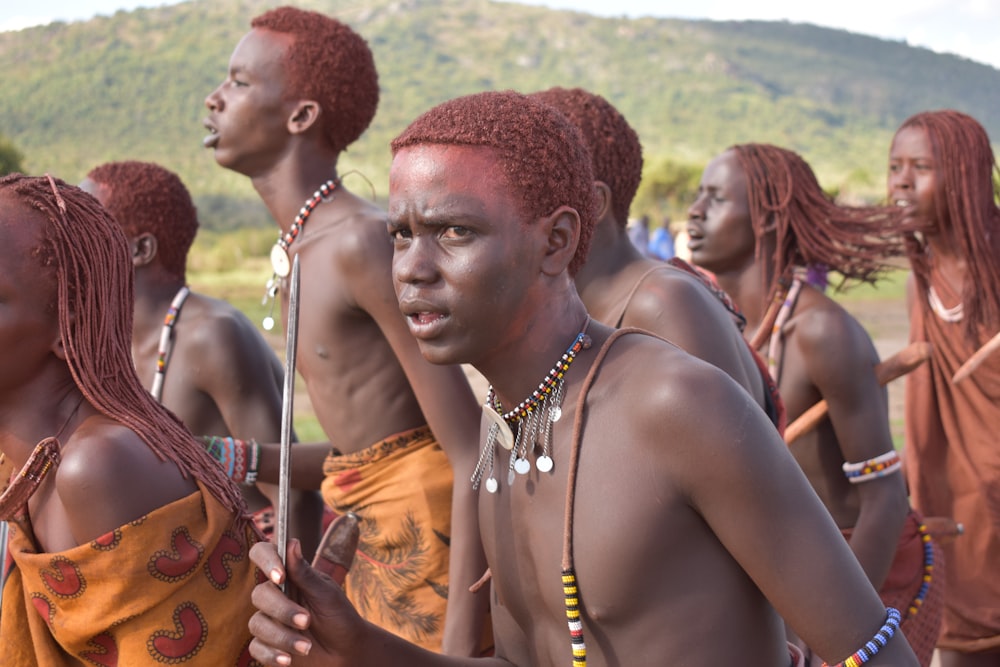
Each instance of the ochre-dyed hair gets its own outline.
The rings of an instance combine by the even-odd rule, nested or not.
[[[1000,330],[1000,298],[995,294],[1000,285],[1000,211],[996,203],[993,178],[997,165],[987,133],[981,124],[969,115],[953,110],[920,112],[906,120],[897,131],[907,128],[919,128],[925,130],[932,149],[938,187],[945,197],[936,197],[937,219],[949,222],[966,262],[967,278],[963,287],[962,299],[965,334],[971,340],[975,340],[984,328],[989,335]],[[925,294],[929,288],[930,258],[925,240],[914,233],[906,233],[907,248],[919,293]],[[919,299],[925,308],[930,308],[925,299]]]
[[[348,26],[324,14],[288,6],[283,6],[264,13],[251,20],[251,26],[291,35],[293,40],[285,56],[286,99],[313,99],[322,107],[320,122],[323,134],[332,149],[338,153],[344,150],[366,130],[375,115],[379,99],[378,77],[373,56],[366,41]]]
[[[58,323],[69,369],[80,392],[99,412],[133,430],[161,459],[174,461],[185,474],[200,479],[217,499],[237,515],[241,529],[247,525],[245,505],[238,488],[174,415],[160,405],[142,385],[134,370],[131,349],[133,301],[133,272],[127,240],[117,223],[95,199],[81,189],[50,177],[31,177],[15,174],[0,179],[0,196],[14,200],[30,213],[23,217],[23,223],[42,226],[40,246],[32,253],[40,268],[40,279],[54,283],[53,310],[57,310]]]
[[[453,145],[488,148],[493,151],[509,187],[518,195],[522,214],[530,222],[551,214],[561,206],[569,206],[578,212],[581,222],[580,237],[576,253],[569,267],[570,274],[574,275],[586,259],[595,222],[596,203],[591,162],[578,129],[553,107],[514,91],[490,91],[458,98],[439,105],[421,115],[391,143],[393,156],[403,148],[424,144]]]
[[[886,223],[896,211],[886,207],[851,207],[838,205],[823,191],[808,163],[796,153],[773,145],[749,143],[731,147],[745,175],[750,215],[757,243],[758,260],[762,249],[760,240],[773,231],[776,243],[768,292],[773,294],[796,266],[823,265],[842,275],[841,287],[846,281],[874,282],[891,268],[887,259],[904,254],[902,244]]]
[[[103,204],[118,222],[128,237],[133,238],[143,233],[151,233],[157,238],[157,256],[165,271],[182,282],[186,280],[186,264],[187,256],[198,230],[197,212],[188,190],[176,174],[156,164],[136,161],[102,163],[88,173],[88,179],[106,187]]]
[[[567,116],[571,122],[579,128],[591,156],[595,179],[608,185],[612,196],[612,213],[621,229],[626,226],[630,207],[641,179],[643,162],[641,145],[638,135],[619,111],[603,97],[580,88],[567,89],[559,87],[554,87],[547,90],[534,93],[530,96],[553,106]]]

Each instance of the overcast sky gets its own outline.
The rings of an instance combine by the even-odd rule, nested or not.
[[[722,20],[785,20],[810,23],[895,40],[903,40],[912,45],[955,54],[1000,68],[1000,0],[838,0],[831,2],[794,0],[611,0],[517,0],[526,4],[537,4],[607,16],[649,16]],[[109,15],[120,9],[171,4],[168,0],[5,0],[0,5],[0,31],[21,28],[54,20],[84,20],[98,14]]]

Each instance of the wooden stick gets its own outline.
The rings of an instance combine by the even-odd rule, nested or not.
[[[286,350],[282,413],[279,470],[279,481],[278,500],[276,508],[276,527],[275,544],[284,563],[287,548],[288,502],[290,487],[290,455],[293,419],[293,408],[298,330],[300,267],[297,253],[293,259],[290,280],[288,319],[286,329]]]
[[[916,341],[874,367],[874,371],[879,384],[883,386],[896,379],[911,372],[930,358],[932,348],[931,344],[923,341]],[[784,435],[785,443],[790,444],[815,427],[827,414],[829,407],[826,400],[822,399],[802,413],[799,417],[786,428]]]
[[[992,354],[1000,350],[1000,333],[998,333],[974,353],[970,357],[956,372],[952,379],[952,383],[956,384],[969,376]]]

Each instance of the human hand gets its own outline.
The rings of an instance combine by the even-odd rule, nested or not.
[[[336,667],[361,664],[360,653],[365,624],[347,599],[339,585],[329,576],[311,566],[304,560],[298,540],[290,540],[284,566],[273,543],[259,542],[250,550],[250,557],[269,579],[255,587],[251,600],[258,610],[248,624],[254,638],[250,646],[251,656],[269,667],[286,667],[294,663],[295,667]],[[279,587],[287,579],[296,599],[288,599]]]

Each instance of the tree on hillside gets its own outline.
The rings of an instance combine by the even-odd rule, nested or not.
[[[694,199],[697,192],[702,170],[700,166],[678,163],[668,159],[662,159],[646,167],[632,207],[632,214],[647,213],[656,220],[668,215],[673,218],[684,218],[688,207]]]
[[[23,163],[24,155],[5,137],[0,134],[0,176],[6,175],[12,173],[24,171]]]

